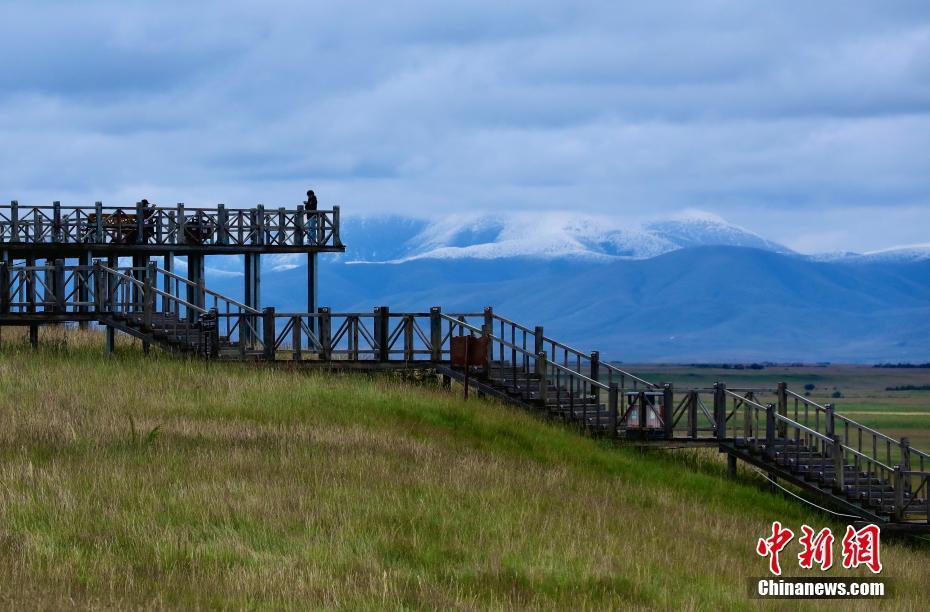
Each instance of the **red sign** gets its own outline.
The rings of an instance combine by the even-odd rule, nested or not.
[[[470,336],[457,336],[451,338],[451,365],[460,367],[469,366],[483,366],[487,364],[488,348],[488,337],[478,337]]]

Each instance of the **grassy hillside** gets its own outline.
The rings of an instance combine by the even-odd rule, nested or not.
[[[474,400],[467,403],[438,389],[387,378],[327,375],[249,365],[193,363],[157,354],[147,357],[124,345],[117,359],[103,358],[99,337],[90,344],[74,333],[65,345],[43,347],[36,353],[5,336],[0,357],[0,604],[4,607],[248,606],[441,607],[742,607],[754,604],[746,596],[746,577],[763,575],[766,563],[753,552],[755,542],[775,517],[792,526],[831,524],[793,502],[765,493],[758,478],[745,472],[738,484],[726,480],[715,452],[617,450],[508,407]],[[921,608],[930,554],[925,547],[887,540],[883,552],[887,575],[897,579],[895,608]],[[800,574],[790,556],[784,566]]]

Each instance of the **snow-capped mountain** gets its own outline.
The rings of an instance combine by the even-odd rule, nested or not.
[[[871,261],[886,261],[909,262],[923,261],[930,259],[930,242],[925,244],[907,245],[888,248],[864,253],[862,257]]]
[[[434,221],[420,220],[394,216],[352,219],[346,219],[343,237],[349,248],[346,261],[399,263],[421,259],[494,259],[520,257],[551,259],[567,257],[587,260],[648,259],[683,248],[698,246],[742,246],[788,254],[793,253],[790,249],[708,213],[692,212],[642,225],[625,225],[613,217],[550,212],[535,214],[483,215],[450,215]]]

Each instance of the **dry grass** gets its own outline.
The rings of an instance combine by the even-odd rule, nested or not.
[[[825,518],[761,490],[760,482],[747,473],[737,485],[725,479],[715,453],[649,453],[613,449],[497,404],[475,401],[467,403],[433,388],[407,385],[394,379],[314,374],[246,365],[191,362],[156,354],[145,358],[126,344],[117,359],[103,358],[99,336],[75,333],[34,353],[6,331],[0,362],[0,602],[5,607],[211,607],[720,608],[751,607],[745,577],[764,574],[765,562],[753,553],[754,542],[775,517],[789,524],[829,525]],[[905,542],[886,541],[883,551],[888,576],[897,578],[895,608],[922,608],[930,552]]]

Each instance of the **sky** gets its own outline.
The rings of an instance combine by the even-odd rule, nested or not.
[[[132,203],[144,197],[155,202],[237,206],[297,204],[311,186],[324,206],[339,204],[346,215],[392,213],[437,217],[450,213],[568,211],[639,221],[694,209],[713,213],[802,252],[863,251],[930,241],[930,5],[926,2],[756,2],[717,0],[686,2],[353,2],[0,2],[0,199],[30,203]]]

